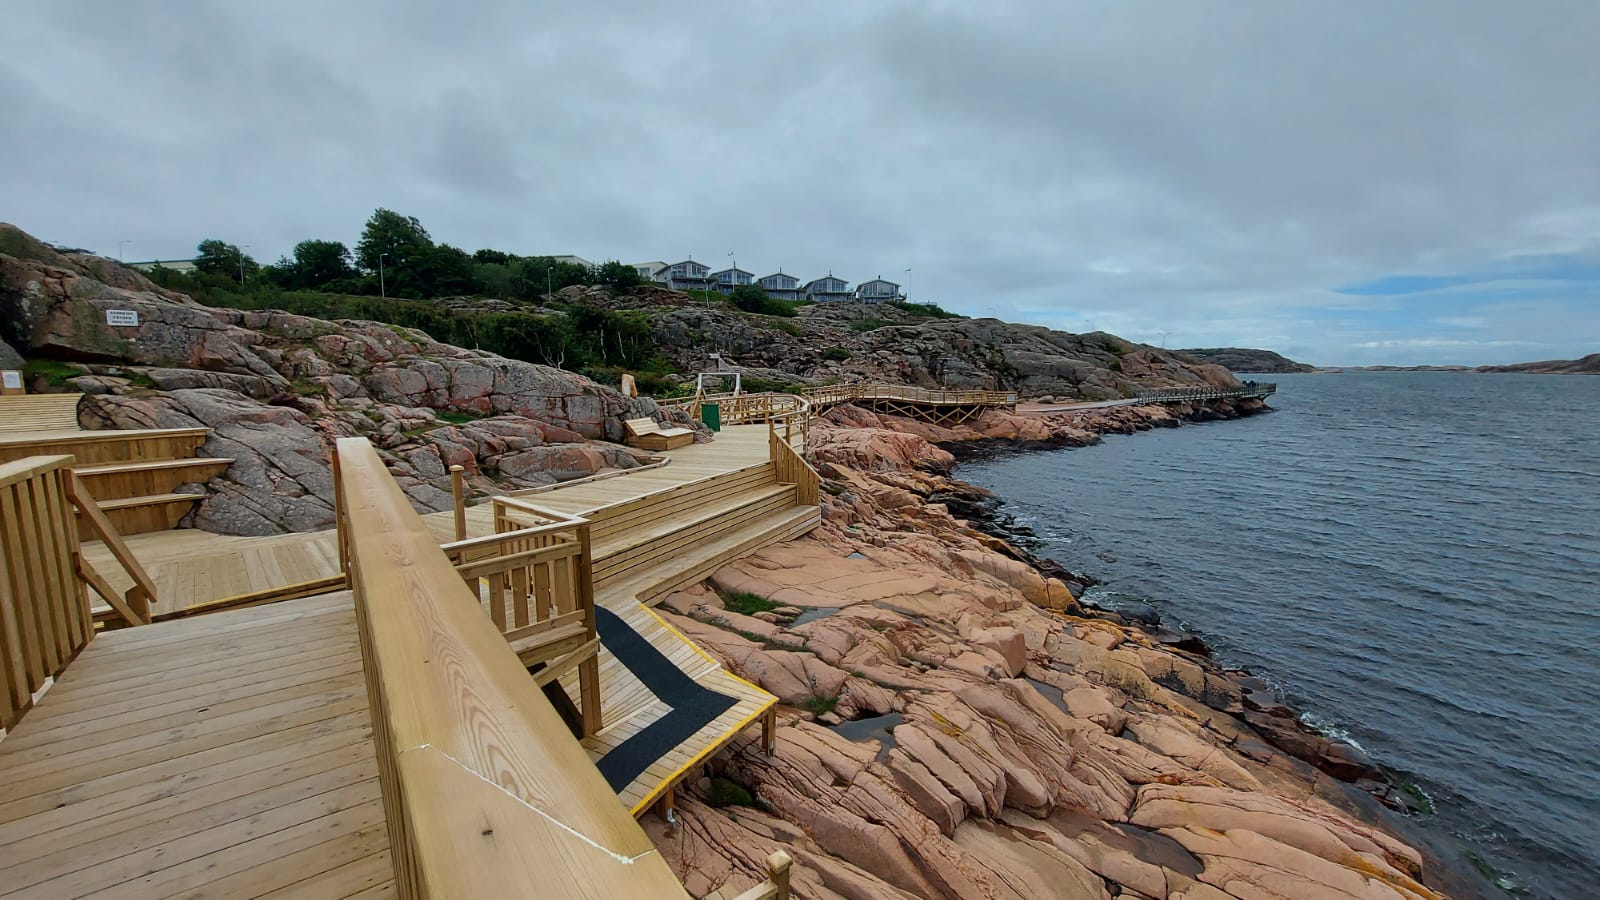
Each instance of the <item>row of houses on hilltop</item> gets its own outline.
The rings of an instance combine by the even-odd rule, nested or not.
[[[708,266],[691,259],[671,264],[659,261],[644,262],[632,264],[644,280],[675,290],[707,290],[728,294],[741,285],[756,285],[771,298],[792,301],[804,300],[817,302],[852,301],[870,303],[898,302],[906,299],[900,284],[879,277],[859,284],[852,291],[847,281],[831,274],[802,283],[797,277],[780,271],[758,278],[751,272],[735,267],[713,272]]]

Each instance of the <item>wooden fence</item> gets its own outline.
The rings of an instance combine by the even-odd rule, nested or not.
[[[11,728],[31,704],[35,693],[66,666],[91,639],[94,630],[85,587],[77,572],[79,554],[76,524],[67,491],[71,456],[47,456],[0,464],[0,658],[4,679],[4,697],[0,699],[0,727]]]
[[[774,426],[769,426],[769,453],[774,466],[777,482],[782,483],[793,483],[796,487],[796,502],[798,506],[816,506],[820,499],[820,477],[816,471],[793,446],[787,435]]]
[[[578,669],[583,736],[598,732],[601,720],[598,656],[599,644],[595,622],[590,523],[584,519],[541,508],[510,497],[494,497],[493,502],[495,534],[441,545],[462,579],[484,605],[491,620],[527,668],[536,669],[533,678],[542,688],[574,668]]]
[[[540,691],[535,688],[524,667],[365,439],[347,438],[337,442],[341,475],[336,507],[347,546],[397,891],[404,898],[544,896],[598,897],[685,897],[683,888]]]
[[[734,394],[728,393],[703,395],[681,400],[662,402],[662,407],[682,409],[693,419],[701,419],[701,406],[713,403],[717,405],[721,424],[727,425],[768,423],[783,426],[791,430],[799,429],[803,446],[812,411],[810,402],[800,395],[784,393],[768,393]]]

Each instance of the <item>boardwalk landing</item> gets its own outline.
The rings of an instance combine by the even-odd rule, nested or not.
[[[102,633],[73,661],[0,747],[0,896],[132,896],[390,896],[393,875],[351,594],[342,592]],[[820,521],[817,506],[795,507],[795,488],[775,483],[766,426],[727,429],[714,444],[681,448],[665,467],[538,493],[526,498],[544,507],[594,516],[595,600],[608,647],[600,652],[603,728],[583,744],[627,809],[639,815],[670,789],[673,782],[769,711],[776,699],[725,671],[641,604],[704,576],[757,546],[803,534]],[[167,608],[338,572],[338,556],[332,532],[256,539],[176,531],[133,536],[129,541],[165,591]],[[468,509],[469,535],[492,531],[489,506]],[[450,513],[427,517],[439,540],[454,538]],[[85,544],[91,559],[105,551]]]
[[[321,896],[393,896],[392,871],[353,610],[348,592],[101,634],[84,649],[0,748],[0,896],[34,897]]]

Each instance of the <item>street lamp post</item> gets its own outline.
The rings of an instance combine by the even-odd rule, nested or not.
[[[244,245],[238,248],[238,259],[240,275],[240,280],[241,287],[245,282],[245,278],[244,255],[243,250],[248,249],[251,245]]]
[[[380,281],[380,297],[386,299],[386,285],[383,261],[387,257],[388,253],[380,253],[379,257]]]
[[[124,246],[135,242],[131,240],[121,240],[118,242],[119,252],[119,262],[125,261],[124,258]]]
[[[1161,348],[1165,350],[1168,337],[1174,332],[1171,331],[1158,332],[1161,337]]]
[[[910,303],[909,295],[910,295],[912,269],[908,267],[904,270],[906,278],[906,282],[904,294],[904,302]]]
[[[552,265],[547,264],[546,272],[547,276],[547,302],[553,299]]]

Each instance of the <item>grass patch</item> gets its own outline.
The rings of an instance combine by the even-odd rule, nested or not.
[[[462,425],[477,420],[482,417],[477,414],[452,410],[435,410],[435,414],[438,419],[453,425]]]
[[[324,384],[305,379],[295,379],[289,383],[289,391],[300,396],[308,397],[321,396],[327,394],[327,389]]]
[[[766,324],[791,336],[799,336],[803,333],[801,328],[797,323],[781,318],[774,318]]]
[[[717,591],[725,607],[729,611],[747,615],[775,610],[781,604],[748,592],[731,592]]]
[[[23,368],[24,374],[29,381],[42,379],[54,387],[70,387],[69,380],[85,373],[68,364],[53,360],[35,359],[26,361]]]
[[[898,305],[903,309],[913,313],[939,319],[966,318],[965,316],[945,310],[937,304],[932,302],[905,302]]]
[[[829,347],[820,354],[823,360],[841,362],[849,359],[851,355],[849,351],[841,347]]]
[[[712,807],[723,808],[733,806],[756,807],[756,800],[750,791],[732,780],[722,777],[713,777],[706,797],[707,801]]]
[[[812,697],[803,701],[798,705],[803,709],[817,715],[821,715],[833,712],[840,698],[836,697]]]

